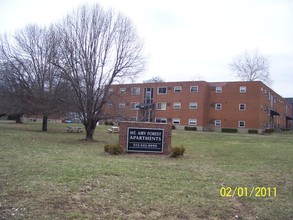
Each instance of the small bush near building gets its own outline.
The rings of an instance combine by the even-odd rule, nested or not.
[[[172,157],[176,157],[183,156],[183,155],[185,152],[185,147],[181,146],[176,146],[171,148],[172,150],[172,151],[170,156]]]
[[[113,126],[114,125],[113,122],[109,121],[105,121],[105,125]]]
[[[111,145],[107,144],[105,145],[104,146],[104,151],[107,153],[115,155],[118,155],[123,153],[123,149],[119,144],[115,144]]]
[[[265,129],[265,133],[269,134],[275,131],[274,130],[273,128],[269,129]]]
[[[258,134],[258,130],[253,129],[249,129],[248,132],[250,134]]]
[[[174,125],[172,125],[172,130],[175,130],[176,128],[176,126]]]
[[[222,128],[222,132],[225,133],[237,133],[238,131],[238,129],[234,128]]]
[[[185,125],[184,130],[189,131],[197,131],[197,127],[186,126]]]

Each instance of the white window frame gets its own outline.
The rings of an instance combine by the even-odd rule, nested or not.
[[[189,105],[189,109],[198,109],[198,103],[196,102],[190,102]]]
[[[173,109],[181,109],[181,102],[174,102],[173,105]]]
[[[198,93],[199,91],[199,87],[196,85],[192,86],[190,86],[190,92],[194,93]]]
[[[155,118],[155,123],[162,123],[166,124],[167,122],[167,118]]]
[[[131,95],[135,95],[136,96],[140,95],[140,87],[132,87],[131,90]]]
[[[241,111],[245,111],[246,109],[246,104],[244,103],[240,103],[239,106],[239,110]],[[244,107],[242,110],[241,106],[245,106]]]
[[[129,118],[129,121],[132,121],[136,122],[137,121],[137,117],[135,116],[133,116]]]
[[[123,87],[121,88],[120,89],[120,94],[125,94],[126,93],[126,89],[127,88]]]
[[[168,90],[166,86],[162,86],[164,87],[158,87],[157,90],[157,94],[159,95],[163,95],[167,94],[167,90]],[[160,92],[160,89],[165,89],[166,92],[164,93]]]
[[[188,124],[188,125],[195,126],[197,125],[197,119],[189,119]]]
[[[215,103],[215,110],[222,110],[222,104],[220,103]]]
[[[221,120],[215,120],[214,122],[214,126],[219,127],[221,127]]]
[[[173,118],[172,121],[172,123],[176,125],[180,125],[180,118]]]
[[[126,107],[126,103],[124,102],[120,102],[119,105],[119,109],[122,109]]]
[[[239,121],[238,122],[238,127],[241,128],[245,128],[245,121],[241,120]],[[240,124],[244,123],[243,124],[243,125]]]
[[[221,86],[217,86],[216,89],[216,93],[219,93],[217,94],[222,93],[222,87]]]
[[[166,110],[167,106],[167,103],[165,102],[157,102],[156,109],[159,110],[163,110],[161,111]],[[162,106],[163,104],[164,108],[162,108]],[[160,109],[159,107],[160,104]]]
[[[247,90],[246,86],[240,86],[239,88],[239,92],[242,93],[246,93],[247,91]]]
[[[131,102],[131,110],[138,110],[139,108],[136,107],[137,105],[139,105],[139,102]],[[134,107],[135,106],[135,107]]]
[[[182,86],[174,86],[174,93],[178,93],[182,92]]]

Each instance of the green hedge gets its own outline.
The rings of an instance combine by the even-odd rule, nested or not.
[[[185,125],[184,130],[189,131],[197,131],[197,127],[186,126]]]
[[[222,128],[222,132],[225,133],[237,133],[238,131],[238,129],[234,128]]]
[[[254,129],[249,129],[248,132],[250,134],[258,134],[258,130]]]

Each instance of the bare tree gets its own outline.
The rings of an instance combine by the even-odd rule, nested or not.
[[[133,79],[144,70],[145,61],[142,55],[142,45],[130,20],[122,15],[109,10],[104,10],[97,4],[90,6],[83,6],[69,14],[59,25],[59,34],[62,40],[60,47],[61,59],[55,65],[62,70],[64,78],[69,81],[74,91],[75,97],[75,103],[78,107],[80,119],[85,127],[86,133],[85,140],[92,141],[97,122],[103,118],[103,108],[107,98],[106,94],[110,86],[114,82],[121,82],[127,79]]]
[[[22,97],[24,93],[21,88],[11,74],[10,75],[11,69],[9,63],[1,61],[0,62],[0,98],[1,102],[0,109],[0,113],[6,115],[11,114],[16,115],[16,123],[22,123],[22,115],[26,112],[25,107],[25,105],[23,101],[23,97]]]
[[[6,83],[10,84],[12,87],[13,94],[19,105],[21,99],[21,106],[26,109],[26,113],[41,114],[43,115],[43,123],[42,130],[47,132],[47,123],[48,115],[59,113],[63,109],[64,105],[61,99],[65,100],[67,92],[66,83],[63,79],[58,68],[52,64],[57,57],[58,38],[52,27],[48,28],[41,28],[35,25],[30,25],[16,33],[11,37],[7,36],[3,36],[1,40],[1,59],[8,69],[10,70],[5,72],[6,74]],[[16,93],[15,91],[22,91]]]
[[[164,81],[161,77],[157,76],[158,77],[153,77],[147,80],[143,81],[145,83],[155,83],[164,82]]]
[[[269,68],[270,64],[268,57],[259,53],[256,49],[252,51],[246,51],[239,55],[235,57],[231,63],[229,65],[231,70],[236,77],[244,81],[251,81],[260,80],[269,85],[272,83],[269,72]]]

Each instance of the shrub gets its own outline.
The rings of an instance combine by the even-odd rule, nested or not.
[[[16,120],[17,116],[15,115],[8,115],[8,118],[6,119],[11,120]]]
[[[172,130],[175,130],[176,128],[176,126],[174,125],[172,125]]]
[[[176,157],[183,156],[183,155],[185,152],[185,146],[184,148],[181,144],[181,146],[176,146],[171,148],[172,150],[171,155],[169,156],[173,157]]]
[[[258,130],[253,129],[249,129],[248,132],[250,134],[258,134]]]
[[[238,131],[238,129],[234,128],[222,128],[222,132],[225,133],[237,133]]]
[[[186,126],[185,125],[184,130],[189,131],[197,131],[197,127]]]
[[[113,122],[109,121],[105,121],[105,125],[113,126],[114,125]]]
[[[270,129],[265,129],[265,133],[271,134],[270,133],[274,132],[274,129],[272,128]]]
[[[119,144],[115,144],[111,145],[107,144],[105,145],[104,146],[104,151],[107,153],[115,155],[118,155],[123,153],[123,149]]]

